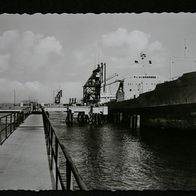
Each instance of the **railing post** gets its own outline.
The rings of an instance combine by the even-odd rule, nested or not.
[[[21,112],[19,112],[18,115],[18,125],[22,122],[21,119]]]
[[[10,115],[10,135],[12,132],[13,125],[12,122],[12,112]]]
[[[45,132],[47,134],[46,138],[48,139],[47,146],[48,153],[49,159],[49,167],[52,172],[53,175],[55,180],[56,180],[55,183],[56,190],[58,190],[60,185],[63,190],[73,190],[73,176],[75,179],[77,184],[81,190],[88,190],[85,185],[76,168],[68,153],[67,153],[65,148],[58,139],[58,138],[53,127],[48,118],[46,113],[42,109],[43,113],[43,116]],[[59,146],[62,151],[66,160],[66,187],[65,185],[62,178],[61,173],[59,169],[59,151]],[[55,166],[53,165],[54,163],[55,165]]]
[[[54,157],[53,152],[53,134],[51,126],[50,129],[51,136],[50,145],[50,154],[51,158],[50,167],[51,171],[53,168],[53,155]]]
[[[22,112],[22,122],[24,122],[25,116],[25,111],[27,111],[23,109]]]
[[[15,130],[17,128],[18,124],[18,113],[16,111],[15,116]]]
[[[1,135],[1,127],[2,129],[1,124],[1,117],[0,120],[0,145],[2,140]]]
[[[66,181],[67,185],[67,190],[73,190],[73,185],[71,173],[71,169],[68,161],[66,161],[66,179],[67,183]]]
[[[14,111],[14,131],[16,127],[16,123],[15,125],[16,121],[16,115]]]
[[[47,134],[48,138],[48,155],[50,155],[51,151],[50,153],[51,149],[50,151],[51,147],[50,142],[51,144],[50,140],[51,142],[51,127],[49,126],[49,122],[47,122],[47,128],[46,126],[47,132],[48,136]]]
[[[6,121],[5,125],[6,123],[5,134],[5,135],[6,140],[8,136],[7,133],[7,114],[6,116]]]
[[[24,116],[23,118],[24,114],[24,111],[21,111],[21,122],[19,123],[23,123],[24,121]]]
[[[21,114],[21,120],[20,118],[22,124],[24,120],[24,111],[22,109]]]
[[[11,127],[10,120],[10,113],[9,115],[8,118],[9,116],[8,121],[8,137],[10,134],[10,125]]]
[[[17,124],[16,122],[17,128],[19,126],[20,122],[20,115],[18,111],[16,114],[16,120]]]
[[[58,141],[56,136],[55,139],[55,147],[56,161],[55,159],[56,165],[56,190],[58,190]]]

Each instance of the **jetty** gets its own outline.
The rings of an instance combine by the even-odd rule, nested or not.
[[[51,123],[48,115],[49,113],[42,108],[40,108],[36,111],[30,111],[26,113],[22,110],[0,110],[0,161],[0,190],[75,190],[88,190],[82,179],[71,157],[64,146],[60,141],[56,134],[56,132]],[[61,153],[61,159],[64,159],[64,166],[63,168],[59,166],[59,159]],[[61,176],[65,175],[65,177]]]
[[[46,147],[44,131],[43,120],[41,114],[32,114],[25,119],[25,120],[10,136],[0,147],[0,190],[6,190],[10,189],[15,190],[48,190],[52,189],[52,185],[49,167]]]

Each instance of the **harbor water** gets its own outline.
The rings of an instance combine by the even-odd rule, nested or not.
[[[66,114],[61,112],[50,112],[50,119],[61,141],[67,149],[76,165],[77,168],[85,183],[90,190],[94,189],[99,190],[173,190],[196,190],[196,144],[194,134],[190,132],[157,130],[143,130],[134,132],[127,128],[111,124],[97,127],[88,125],[86,126],[80,126],[76,124],[68,128],[65,122]]]

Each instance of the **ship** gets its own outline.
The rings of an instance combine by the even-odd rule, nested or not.
[[[153,74],[145,74],[143,75],[130,75],[121,79],[117,79],[105,85],[105,93],[102,88],[101,91],[101,95],[100,102],[101,104],[106,103],[113,101],[119,102],[125,100],[134,99],[140,96],[141,94],[152,91],[156,88],[157,84],[163,83],[166,79],[160,76]]]
[[[108,103],[108,110],[110,115],[116,112],[125,112],[129,115],[131,111],[140,111],[141,117],[141,124],[147,127],[151,127],[167,129],[167,128],[186,129],[196,129],[196,72],[190,72],[184,74],[175,80],[163,82],[164,83],[157,84],[154,90],[140,94],[137,98],[121,101],[120,102],[114,101]]]
[[[129,107],[149,107],[153,106],[170,105],[179,104],[196,103],[196,72],[189,72],[191,73],[186,73],[184,74],[180,77],[175,80],[165,82],[157,84],[154,90],[150,91],[140,94],[137,98],[133,99],[125,100],[121,102],[120,102],[116,105],[120,104],[121,105],[125,103],[129,105]]]

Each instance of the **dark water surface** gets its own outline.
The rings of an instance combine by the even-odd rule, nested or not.
[[[100,127],[88,126],[83,126],[81,127],[76,124],[71,127],[67,127],[65,123],[66,114],[59,112],[50,112],[50,118],[62,143],[66,146],[80,173],[85,183],[89,189],[114,190],[141,190],[145,189],[174,190],[196,190],[196,136],[191,132],[155,130],[143,130],[139,132],[134,132],[127,128],[109,124]]]

